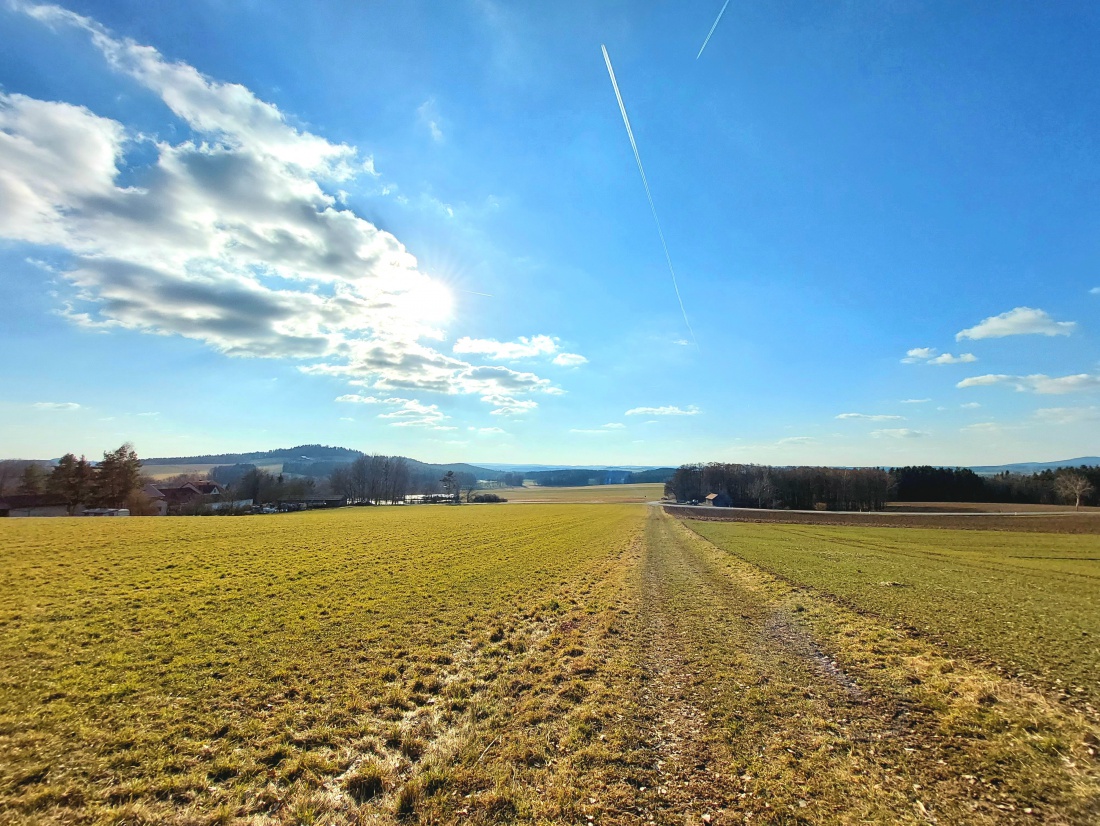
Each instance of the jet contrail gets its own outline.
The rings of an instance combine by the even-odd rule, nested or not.
[[[613,87],[641,177],[648,201],[658,232],[672,279],[674,288],[685,323],[697,348],[698,343],[686,312],[678,286],[676,274],[671,259],[660,222],[656,211],[647,179],[630,123],[606,46],[601,45],[602,52]]]
[[[708,34],[697,55],[697,60],[701,56],[713,34],[718,24],[725,12],[730,0],[726,0]]]

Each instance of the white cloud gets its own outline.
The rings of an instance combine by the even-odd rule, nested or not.
[[[444,136],[440,123],[440,116],[438,111],[438,107],[434,98],[429,98],[422,103],[417,109],[417,113],[421,123],[427,128],[433,140],[437,143],[443,142]]]
[[[680,338],[674,341],[673,343],[680,346],[690,346],[691,342],[685,339]]]
[[[568,367],[576,367],[588,363],[588,359],[582,355],[571,353],[560,353],[551,361],[556,365]]]
[[[975,409],[983,407],[979,402],[969,402],[961,405],[962,409]]]
[[[906,399],[901,401],[900,403],[905,404],[921,404],[930,402],[932,400],[929,398],[922,398],[920,399]]]
[[[1090,290],[1090,294],[1096,295],[1100,295],[1100,287],[1095,287]]]
[[[389,412],[378,414],[377,418],[391,420],[392,426],[405,427],[424,427],[436,430],[455,430],[456,428],[439,424],[450,417],[443,413],[436,404],[425,404],[416,399],[394,398],[388,398],[383,403],[397,408]]]
[[[937,354],[937,350],[933,348],[915,348],[907,351],[907,357],[902,359],[902,363],[921,363],[939,365],[946,365],[964,363],[972,363],[977,361],[977,357],[970,353],[963,353],[957,356],[950,353]]]
[[[453,346],[454,353],[484,355],[494,360],[509,361],[531,358],[556,352],[558,346],[556,340],[547,335],[538,335],[530,337],[520,337],[514,342],[503,342],[492,339],[478,339],[467,337],[460,338]]]
[[[438,324],[449,317],[452,302],[445,286],[419,271],[416,260],[395,237],[342,206],[327,184],[377,174],[371,157],[294,126],[283,112],[240,85],[218,82],[186,64],[165,59],[156,49],[116,37],[94,21],[53,6],[21,6],[22,11],[43,22],[82,29],[114,69],[157,94],[193,133],[177,142],[134,134],[118,122],[73,105],[0,92],[0,237],[67,250],[73,258],[60,274],[72,287],[60,313],[79,326],[100,331],[121,328],[196,339],[229,356],[304,360],[304,371],[339,376],[362,388],[488,395],[561,392],[551,382],[531,373],[474,365],[440,352],[422,340],[442,340]],[[123,169],[131,185],[119,183]]]
[[[625,429],[627,425],[617,422],[610,422],[603,425],[599,428],[585,429],[570,429],[571,433],[590,435],[603,434],[610,434]]]
[[[690,405],[684,409],[677,406],[645,407],[638,407],[627,410],[625,415],[685,416],[696,415],[701,412],[699,408],[694,405]]]
[[[569,433],[585,435],[606,435],[613,432],[602,428],[597,428],[595,429],[570,429]]]
[[[807,436],[795,436],[791,437],[787,437],[779,440],[775,443],[777,446],[804,445],[812,444],[817,440],[813,437]]]
[[[349,403],[376,404],[383,403],[383,399],[372,396],[365,396],[357,394],[347,394],[339,396],[335,400],[336,402]]]
[[[66,411],[76,410],[81,408],[80,404],[73,402],[38,402],[33,405],[35,408],[43,410]]]
[[[531,412],[538,407],[538,403],[533,400],[518,399],[506,394],[490,394],[482,397],[480,400],[495,407],[490,411],[490,415],[511,416],[520,415]]]
[[[623,423],[617,422],[610,422],[601,426],[605,429],[623,429],[627,426]]]
[[[1088,422],[1100,421],[1100,406],[1088,406],[1086,407],[1075,407],[1043,408],[1036,411],[1034,417],[1040,421],[1051,424],[1066,425]]]
[[[841,413],[834,418],[841,420],[850,420],[854,419],[859,420],[877,421],[900,420],[904,420],[905,417],[899,415],[877,414],[849,413]]]
[[[906,358],[901,359],[903,363],[917,363],[931,358],[937,354],[936,348],[923,347],[909,349],[906,354]]]
[[[1043,310],[1026,307],[1019,307],[1004,313],[987,318],[973,327],[962,330],[956,336],[956,340],[998,338],[1015,335],[1038,334],[1050,336],[1070,334],[1076,326],[1076,322],[1056,322]]]
[[[955,385],[959,388],[965,388],[977,386],[986,386],[1001,383],[1014,377],[1003,374],[985,374],[964,379]]]
[[[967,363],[972,363],[977,361],[977,357],[970,353],[961,353],[958,357],[946,352],[934,358],[930,359],[927,363],[931,364],[940,365]]]
[[[1025,376],[1015,376],[1000,374],[991,374],[967,378],[955,385],[962,388],[1008,383],[1012,383],[1018,392],[1029,392],[1045,395],[1058,395],[1077,392],[1090,392],[1100,390],[1100,375],[1082,373],[1058,377],[1053,377],[1042,374],[1036,374]]]
[[[893,429],[883,429],[872,431],[871,436],[877,438],[909,439],[927,437],[929,433],[922,431],[906,428],[897,428]]]
[[[988,422],[979,422],[970,424],[960,428],[960,432],[967,433],[982,433],[993,434],[1003,432],[1006,428],[998,422],[986,421]]]
[[[470,427],[469,430],[479,435],[497,435],[506,433],[506,431],[499,427]]]

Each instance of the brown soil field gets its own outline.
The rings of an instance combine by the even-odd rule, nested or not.
[[[947,502],[889,502],[887,506],[887,512],[894,513],[1003,513],[1032,512],[1057,513],[1076,512],[1072,505],[1064,505],[989,503]],[[1084,506],[1077,513],[1100,513],[1100,507]]]
[[[668,513],[679,518],[699,520],[868,527],[926,528],[1082,534],[1100,534],[1100,513],[1088,511],[1014,516],[1009,513],[984,514],[917,512],[910,515],[894,513],[835,513],[824,511],[815,513],[774,510],[664,506]]]

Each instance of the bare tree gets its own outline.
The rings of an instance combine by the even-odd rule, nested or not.
[[[1091,494],[1094,490],[1086,476],[1072,471],[1059,475],[1055,483],[1055,489],[1058,494],[1067,501],[1074,500],[1075,510],[1079,509],[1082,498]]]

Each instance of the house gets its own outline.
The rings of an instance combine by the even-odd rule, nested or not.
[[[718,497],[718,494],[714,493],[709,493],[705,498],[704,504],[711,506],[715,506],[715,501]]]
[[[0,517],[26,517],[65,516],[69,515],[67,504],[67,499],[63,496],[51,494],[12,494],[0,497]],[[74,512],[79,515],[83,509],[79,505]]]
[[[158,515],[175,514],[190,511],[201,504],[219,503],[225,491],[224,487],[215,482],[200,481],[174,486],[161,485],[154,483],[146,485],[142,492],[157,505]]]

